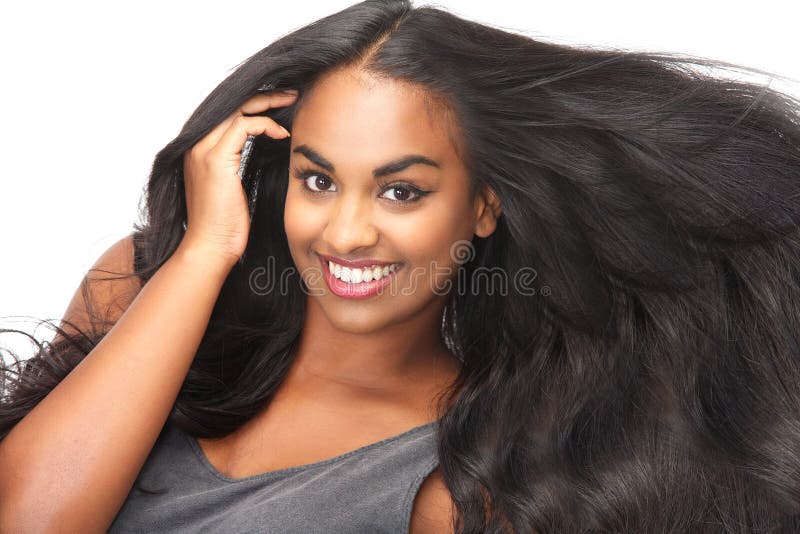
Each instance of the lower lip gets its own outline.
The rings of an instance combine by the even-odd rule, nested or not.
[[[390,271],[389,274],[377,280],[355,284],[351,284],[343,281],[335,277],[330,271],[328,265],[328,261],[320,258],[322,262],[324,277],[329,288],[335,295],[346,298],[358,299],[371,297],[377,293],[391,282],[402,265],[397,266],[394,271]]]

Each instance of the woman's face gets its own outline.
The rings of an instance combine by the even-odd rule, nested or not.
[[[291,255],[308,289],[310,305],[318,305],[335,329],[355,333],[369,333],[410,319],[433,306],[443,307],[459,266],[451,249],[471,240],[477,229],[484,237],[495,228],[486,218],[482,194],[469,199],[468,175],[438,114],[408,85],[393,81],[379,81],[347,69],[324,76],[299,105],[292,126],[289,184],[286,197],[284,223]],[[340,258],[334,262],[369,260],[370,264],[396,264],[396,270],[389,266],[389,277],[375,280],[376,269],[360,270],[361,278],[374,280],[354,284],[356,273],[344,274],[345,280],[334,279],[328,284],[329,262],[324,258]],[[413,156],[418,158],[407,165],[387,165]]]

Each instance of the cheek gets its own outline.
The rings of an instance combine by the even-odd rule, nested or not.
[[[410,259],[419,267],[424,269],[432,274],[437,270],[444,269],[445,273],[458,268],[454,264],[453,254],[458,255],[458,250],[468,247],[472,237],[470,230],[467,216],[463,213],[453,209],[440,208],[426,213],[424,217],[406,224],[398,223],[393,226],[392,232],[407,245],[407,253]]]
[[[288,192],[284,207],[284,226],[288,243],[291,249],[295,248],[307,240],[313,225],[310,220],[310,211],[304,207],[302,199],[298,199]]]
[[[299,194],[290,190],[287,194],[284,206],[284,227],[289,241],[301,241],[313,235],[318,231],[322,216],[322,210],[316,209]]]

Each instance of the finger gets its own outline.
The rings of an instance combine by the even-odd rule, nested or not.
[[[297,93],[291,93],[278,92],[274,93],[264,93],[255,95],[247,100],[239,109],[242,113],[249,114],[255,114],[276,107],[282,107],[292,104],[297,98]]]
[[[250,114],[258,113],[274,107],[280,107],[291,104],[297,98],[297,90],[293,90],[295,93],[288,93],[278,92],[257,94],[249,99],[235,112],[230,115],[207,134],[198,144],[201,149],[209,149],[217,145],[219,141],[235,119],[243,113]]]
[[[239,156],[248,135],[259,135],[264,134],[277,139],[283,139],[288,137],[287,132],[277,123],[269,117],[262,116],[246,117],[241,115],[233,119],[228,128],[210,152],[225,158],[233,156]]]
[[[195,144],[199,152],[204,153],[216,145],[224,134],[228,129],[235,118],[241,114],[238,110],[230,115],[216,126],[200,140]]]

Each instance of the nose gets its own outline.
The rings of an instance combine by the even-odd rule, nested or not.
[[[342,196],[332,206],[330,216],[322,235],[323,240],[329,245],[330,251],[347,257],[362,248],[368,248],[374,246],[377,242],[379,233],[372,220],[372,209],[367,202],[360,202],[355,199],[349,201]]]

